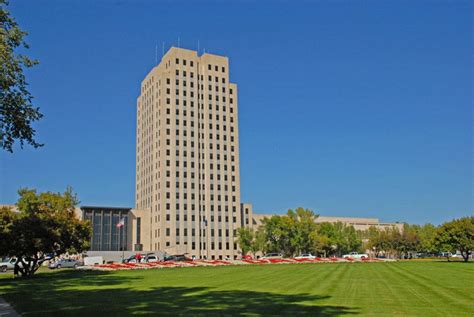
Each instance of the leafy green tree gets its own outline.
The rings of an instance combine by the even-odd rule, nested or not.
[[[288,233],[284,225],[283,221],[283,217],[279,216],[273,216],[269,218],[265,218],[262,220],[265,230],[266,238],[269,252],[282,252],[286,245],[287,245]]]
[[[406,256],[411,252],[419,250],[420,246],[419,230],[419,226],[415,225],[410,225],[405,223],[403,229],[398,236],[399,241],[398,242],[397,251],[401,257],[402,253]]]
[[[0,75],[0,147],[12,153],[15,140],[19,140],[21,147],[26,142],[36,148],[43,145],[36,142],[34,138],[36,133],[32,126],[33,122],[39,120],[43,115],[39,112],[39,108],[33,106],[32,101],[33,97],[28,90],[25,76],[23,72],[24,68],[30,68],[39,62],[31,59],[24,55],[14,52],[19,48],[29,48],[24,39],[27,33],[21,30],[16,22],[7,9],[8,1],[4,0],[0,0],[0,60],[1,64]]]
[[[251,249],[253,239],[254,239],[253,233],[251,229],[246,227],[242,227],[237,230],[237,242],[241,249],[243,255],[247,254]]]
[[[340,222],[334,223],[320,223],[318,231],[320,235],[325,236],[329,239],[331,246],[331,250],[327,250],[330,254],[340,256],[346,253],[354,251],[359,251],[362,245],[362,242],[356,231],[353,226],[349,226],[345,224]]]
[[[438,228],[436,237],[435,238],[436,244],[441,248],[449,248],[448,250],[444,249],[444,251],[460,251],[465,262],[467,262],[471,253],[474,248],[474,217],[465,217],[444,223]]]
[[[311,210],[300,207],[294,211],[290,209],[286,215],[291,219],[291,228],[290,232],[292,233],[291,246],[291,250],[296,254],[311,252],[314,247],[314,244],[312,240],[313,234],[317,229],[317,225],[315,221],[318,216]]]
[[[380,238],[380,229],[374,226],[370,226],[368,229],[361,232],[361,239],[367,240],[365,244],[366,248],[367,249],[371,250],[374,254],[374,256],[377,256],[381,251],[379,242]]]
[[[19,189],[19,198],[17,205],[19,212],[14,213],[7,209],[0,209],[0,222],[2,226],[1,237],[7,241],[13,241],[13,243],[0,243],[0,254],[18,258],[15,269],[24,276],[30,276],[34,274],[43,262],[49,258],[49,254],[56,256],[66,253],[79,253],[88,248],[91,234],[91,227],[89,222],[79,220],[75,214],[75,206],[78,202],[76,197],[69,188],[64,194],[48,192],[37,194],[35,190],[27,189]]]
[[[14,243],[14,238],[12,234],[13,224],[14,219],[16,219],[17,215],[11,208],[7,207],[0,207],[0,250],[5,250]]]
[[[299,207],[295,210],[288,210],[287,214],[282,216],[271,216],[273,217],[263,219],[263,225],[265,229],[266,237],[268,244],[268,250],[272,252],[281,252],[286,256],[293,256],[302,252],[307,252],[313,249],[313,244],[311,240],[312,232],[316,230],[315,220],[317,216],[313,211]]]
[[[325,257],[333,250],[333,246],[329,237],[321,234],[316,231],[313,231],[311,235],[311,239],[312,245],[311,252],[314,254],[321,255],[321,254]]]
[[[253,239],[250,246],[250,251],[254,254],[254,258],[259,251],[265,253],[267,249],[267,245],[265,229],[264,226],[259,226],[256,231],[254,231],[253,235]]]
[[[419,231],[419,235],[420,243],[418,251],[421,252],[432,253],[436,253],[438,252],[437,247],[435,241],[437,229],[437,227],[429,223],[421,226],[420,225]]]

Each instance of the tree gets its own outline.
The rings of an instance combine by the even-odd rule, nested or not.
[[[0,36],[0,59],[1,63],[0,76],[0,126],[1,148],[13,153],[13,147],[15,140],[19,141],[22,148],[25,141],[36,148],[43,145],[36,142],[34,138],[36,132],[32,127],[32,123],[40,119],[43,115],[39,112],[39,108],[33,106],[32,101],[33,97],[27,89],[27,84],[23,69],[29,68],[39,63],[37,60],[33,60],[24,55],[14,52],[19,47],[29,48],[24,39],[27,33],[21,30],[16,22],[7,9],[8,0],[0,0],[0,21],[1,25]]]
[[[444,249],[444,251],[460,251],[465,262],[467,262],[471,253],[474,248],[474,217],[465,217],[444,223],[438,228],[435,240],[438,247]]]
[[[313,231],[311,235],[312,248],[311,251],[315,254],[323,254],[325,258],[329,252],[331,252],[332,248],[332,244],[330,238],[325,235],[321,234],[320,235],[317,231]]]
[[[318,216],[311,210],[300,207],[294,211],[290,209],[286,215],[292,220],[291,228],[292,234],[291,244],[295,254],[305,253],[309,252],[313,249],[314,245],[311,239],[312,235],[317,229],[317,225],[315,221]]]
[[[288,210],[287,214],[282,216],[271,216],[273,217],[263,219],[264,230],[266,237],[268,250],[271,252],[281,252],[286,256],[293,256],[302,252],[308,252],[313,248],[313,244],[311,241],[311,233],[316,230],[317,226],[315,220],[317,216],[313,211],[300,207],[295,210]]]
[[[285,224],[282,216],[273,216],[269,218],[265,218],[262,220],[265,231],[266,239],[268,247],[268,252],[284,252],[285,249],[288,249],[289,241],[289,233]]]
[[[19,212],[14,212],[5,208],[0,209],[0,222],[1,226],[0,237],[10,243],[0,243],[0,254],[4,254],[18,259],[14,269],[24,276],[30,276],[34,274],[43,262],[52,256],[58,256],[67,252],[72,253],[79,253],[88,249],[92,229],[89,222],[79,220],[75,215],[75,206],[78,200],[69,187],[63,194],[49,192],[37,194],[35,190],[27,189],[20,189],[17,205]]]
[[[237,230],[237,242],[240,247],[242,251],[242,255],[244,255],[248,253],[251,249],[251,245],[254,237],[253,238],[253,233],[250,228],[242,227]]]
[[[266,252],[267,246],[266,235],[264,226],[259,226],[256,231],[253,232],[253,239],[250,246],[250,250],[253,254],[255,258],[256,257],[256,253],[260,251],[264,253]]]
[[[13,244],[14,241],[12,233],[13,221],[16,217],[16,213],[14,213],[12,209],[8,207],[0,207],[0,250],[6,250],[9,246]]]
[[[320,223],[318,230],[319,235],[326,236],[328,239],[332,249],[327,249],[328,252],[339,256],[354,251],[359,251],[362,245],[362,242],[353,226],[349,226],[345,224],[340,222],[334,223]]]
[[[438,228],[433,225],[429,223],[428,224],[422,225],[419,229],[420,246],[418,251],[423,252],[429,253],[430,254],[438,252],[435,240],[437,229]]]

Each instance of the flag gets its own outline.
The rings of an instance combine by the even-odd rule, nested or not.
[[[117,223],[116,227],[119,228],[123,227],[125,224],[125,218],[122,218],[119,223]]]

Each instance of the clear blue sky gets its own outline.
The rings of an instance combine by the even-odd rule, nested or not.
[[[380,217],[384,221],[438,222],[473,213],[473,8],[471,1],[390,1],[236,2],[226,5],[221,2],[207,2],[107,1],[12,1],[10,8],[20,25],[28,31],[29,55],[40,60],[41,64],[27,73],[31,91],[45,116],[37,126],[37,140],[46,144],[39,150],[17,148],[14,154],[0,153],[0,203],[15,203],[17,189],[24,186],[60,192],[70,184],[84,205],[134,206],[136,101],[141,80],[154,64],[156,44],[168,47],[180,37],[181,47],[197,49],[197,40],[208,52],[229,56],[231,65],[231,80],[239,85],[239,115],[242,200],[253,204],[256,212],[284,212],[289,208],[304,206],[324,215]]]

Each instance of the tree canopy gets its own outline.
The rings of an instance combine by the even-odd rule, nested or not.
[[[374,256],[381,254],[395,258],[410,258],[416,253],[423,253],[427,255],[437,255],[442,252],[460,252],[466,262],[474,248],[474,217],[466,217],[445,223],[438,227],[431,224],[418,225],[405,223],[401,228],[394,226],[384,228],[372,226],[366,230],[358,231],[352,226],[339,222],[331,223],[327,222],[316,223],[317,215],[312,211],[301,207],[294,210],[289,210],[286,215],[274,215],[263,219],[261,225],[256,228],[241,228],[238,232],[238,243],[244,254],[251,251],[254,255],[258,252],[277,252],[289,257],[305,253],[325,256],[340,256],[355,251],[363,252],[368,251]]]
[[[27,56],[16,52],[18,48],[29,48],[23,38],[28,34],[20,28],[15,20],[7,9],[8,1],[4,0],[0,0],[0,60],[1,64],[0,75],[0,147],[6,151],[13,152],[13,144],[18,140],[22,148],[25,142],[36,148],[43,145],[35,141],[35,135],[36,131],[32,128],[32,123],[42,118],[39,108],[35,107],[32,102],[33,98],[27,88],[27,84],[23,69],[33,67],[39,61],[31,59]]]
[[[290,209],[286,215],[280,216],[276,215],[263,219],[261,226],[255,231],[248,229],[240,229],[238,242],[243,251],[252,251],[254,254],[259,251],[266,252],[278,252],[288,257],[298,255],[304,253],[309,253],[327,255],[341,255],[348,252],[360,250],[362,243],[354,228],[341,223],[316,223],[317,215],[311,210],[300,207],[294,210]]]
[[[459,251],[466,262],[468,261],[469,257],[474,249],[474,217],[465,217],[444,223],[438,228],[435,241],[439,248],[449,248],[448,251]]]
[[[88,248],[91,234],[91,228],[89,223],[78,219],[75,214],[75,207],[78,201],[70,188],[62,194],[47,192],[38,194],[33,189],[20,189],[17,205],[19,212],[15,212],[7,208],[0,209],[0,254],[18,258],[16,269],[24,276],[31,276],[45,260],[52,256],[56,256],[66,253],[79,253]]]

